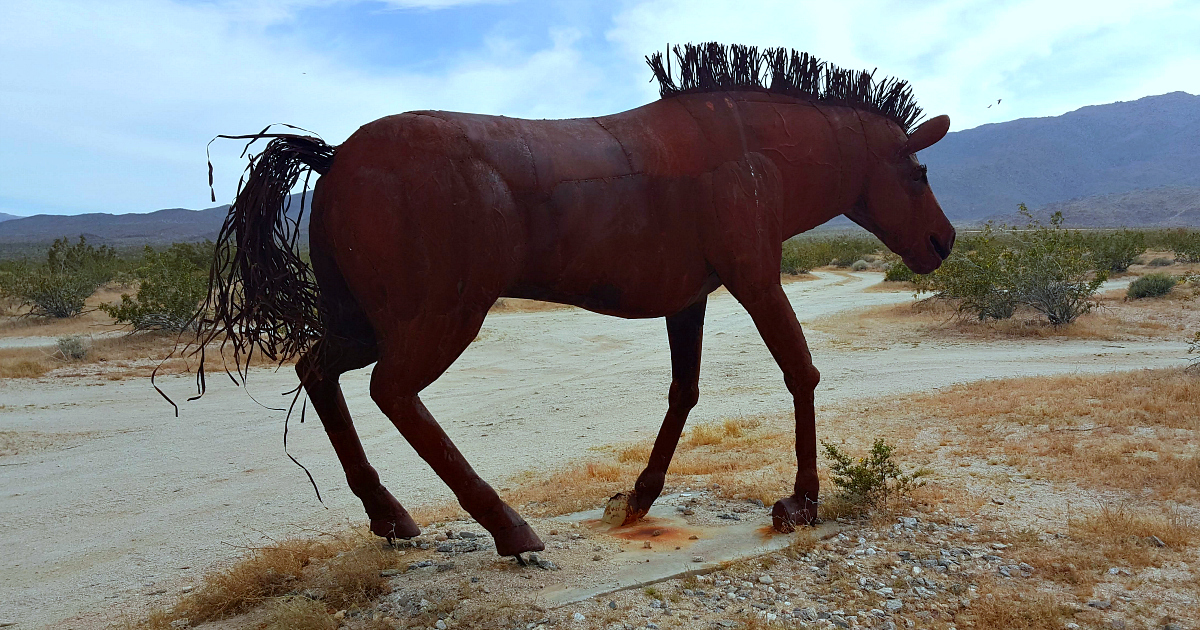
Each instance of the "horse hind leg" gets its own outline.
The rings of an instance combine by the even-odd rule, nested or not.
[[[369,518],[371,531],[377,535],[389,538],[409,538],[419,535],[420,529],[400,503],[381,483],[378,474],[368,461],[348,410],[339,382],[340,375],[346,371],[365,367],[376,360],[375,345],[328,335],[302,357],[297,366],[297,372],[308,396],[324,427],[346,475],[350,489],[362,502]]]
[[[685,425],[689,412],[697,403],[703,326],[707,298],[702,298],[699,302],[666,319],[672,362],[672,381],[668,395],[669,407],[651,453],[647,466],[639,476],[631,493],[619,493],[609,501],[602,521],[615,525],[626,525],[634,523],[646,514],[663,489],[666,473]]]
[[[502,501],[494,489],[480,478],[420,400],[418,392],[438,377],[462,353],[475,337],[482,323],[490,301],[460,318],[421,318],[405,326],[404,338],[409,343],[384,341],[381,345],[382,355],[372,375],[371,393],[374,400],[414,449],[455,494],[461,506],[494,537],[499,556],[517,556],[523,552],[544,550],[544,545],[532,529],[512,508]]]

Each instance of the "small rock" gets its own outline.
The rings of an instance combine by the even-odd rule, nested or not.
[[[660,627],[656,624],[652,622],[647,622],[645,627],[649,630],[658,630],[659,628]]]
[[[480,535],[473,532],[463,531],[458,534],[460,538],[467,539],[471,539],[478,538]]]
[[[560,532],[556,529],[551,529],[550,531],[550,535],[558,535],[559,533]]]
[[[614,600],[610,600],[608,603],[608,607],[611,609],[617,609],[617,604]]]
[[[773,584],[774,582],[773,578],[769,574],[764,574],[758,578],[758,582],[762,584]]]
[[[189,627],[190,625],[189,619],[185,618],[174,620],[169,623],[171,628],[180,629]],[[16,624],[14,623],[4,622],[0,622],[0,627],[8,627]]]
[[[594,561],[600,561],[602,560],[602,556],[598,554],[597,554],[592,557],[593,562]]]
[[[439,542],[443,542],[449,539],[448,538],[445,534],[439,534],[434,537],[435,541]]]
[[[915,529],[918,523],[918,519],[914,517],[900,517],[899,520],[900,524],[905,528],[910,529]]]
[[[585,620],[585,616],[579,612],[575,612],[572,616],[573,620],[577,622],[583,621]]]
[[[646,549],[651,549],[652,547],[650,542],[648,541],[644,541],[643,548]]]
[[[446,630],[447,626],[446,622],[442,619],[438,619],[434,627],[438,630]]]
[[[1077,624],[1072,622],[1073,623],[1068,623],[1064,625],[1065,630],[1080,630],[1081,627]]]
[[[894,613],[902,609],[903,605],[902,601],[898,599],[889,599],[884,602],[884,608],[889,612]]]
[[[693,555],[692,562],[697,563],[703,563],[705,559],[701,556],[694,556]]]
[[[729,513],[718,514],[718,518],[729,520],[741,521],[741,518],[737,514]]]
[[[347,611],[343,609],[334,613],[333,617],[339,620],[343,619],[346,615]],[[430,603],[423,599],[421,601],[422,606],[427,605]]]
[[[1002,505],[1006,504],[1004,500],[998,498],[994,498],[993,500],[992,498],[993,503],[997,505]]]
[[[1087,606],[1098,609],[1103,610],[1108,610],[1111,606],[1111,602],[1108,600],[1092,600],[1087,602]]]
[[[1147,539],[1150,543],[1157,547],[1165,547],[1167,544],[1158,537],[1154,535],[1150,535]]]
[[[995,543],[991,543],[991,547],[994,549],[998,550],[1002,550],[1008,548],[1008,545],[1004,544],[1005,543],[993,542]]]
[[[689,535],[689,540],[697,540],[700,538],[696,535],[691,535],[690,537]]]

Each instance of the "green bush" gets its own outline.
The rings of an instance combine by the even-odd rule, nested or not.
[[[965,238],[937,271],[917,278],[918,292],[932,292],[935,298],[957,301],[959,313],[969,313],[981,319],[1009,319],[1020,305],[1043,314],[1049,323],[1056,326],[1070,323],[1093,307],[1092,296],[1107,278],[1108,269],[1098,269],[1094,257],[1077,234],[1063,228],[1062,213],[1055,213],[1048,226],[1035,221],[1022,203],[1019,208],[1029,222],[1023,230],[1011,227],[999,229],[989,224],[978,234]]]
[[[885,248],[879,240],[873,236],[848,235],[816,237],[806,235],[789,239],[783,246],[783,256],[781,262],[781,272],[790,274],[803,273],[817,267],[832,265],[845,268],[851,266],[854,262],[875,254]]]
[[[867,457],[854,459],[834,445],[822,442],[826,458],[830,460],[830,477],[836,489],[838,498],[862,508],[869,508],[879,506],[891,498],[902,496],[923,483],[917,479],[925,473],[918,471],[905,475],[894,459],[894,448],[881,439],[876,439]]]
[[[864,260],[861,259],[854,262],[851,266],[852,271],[863,271],[869,269],[869,264]]]
[[[1154,267],[1170,266],[1174,264],[1174,261],[1168,258],[1162,257],[1157,257],[1149,261],[1148,265]]]
[[[781,263],[781,273],[785,274],[794,275],[810,272],[813,267],[811,261],[806,258],[803,248],[796,239],[790,239],[783,244]]]
[[[76,335],[58,337],[56,343],[58,352],[64,360],[71,361],[78,361],[83,359],[87,356],[88,350],[87,344],[84,337]]]
[[[73,245],[65,238],[55,240],[47,252],[46,262],[39,265],[20,263],[9,265],[0,275],[0,294],[30,308],[30,315],[40,317],[66,318],[77,316],[84,311],[86,299],[113,277],[118,267],[118,260],[114,251],[106,246],[96,248],[86,243],[86,238],[81,236],[78,243]]]
[[[1184,262],[1200,262],[1200,231],[1195,231],[1183,229],[1168,230],[1159,240],[1161,246],[1174,252],[1176,260]]]
[[[902,261],[898,260],[890,264],[885,274],[885,281],[896,282],[913,282],[916,274]]]
[[[1173,276],[1163,273],[1153,273],[1138,278],[1131,283],[1127,290],[1127,299],[1140,299],[1150,297],[1160,297],[1169,294],[1177,283],[1177,279]]]
[[[1011,318],[1017,307],[1018,289],[1014,275],[1009,268],[1009,247],[1004,244],[1007,235],[998,230],[991,224],[987,224],[980,233],[967,236],[959,240],[950,257],[934,273],[913,277],[919,293],[932,292],[934,298],[957,302],[959,314],[972,314],[980,320]]]
[[[1105,270],[1111,273],[1124,273],[1146,249],[1146,236],[1143,232],[1124,229],[1116,232],[1086,234],[1081,237],[1083,247],[1091,252],[1093,262],[1099,270]]]
[[[105,304],[101,307],[119,323],[129,324],[136,330],[159,330],[182,331],[195,323],[191,320],[208,291],[208,275],[205,268],[211,259],[213,243],[207,242],[203,244],[175,243],[166,251],[158,252],[149,247],[145,248],[141,264],[132,272],[139,285],[136,295],[122,294],[120,303]]]

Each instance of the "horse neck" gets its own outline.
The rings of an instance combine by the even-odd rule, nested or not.
[[[875,157],[868,149],[867,134],[875,116],[859,112],[852,108],[797,100],[793,103],[770,103],[770,111],[759,111],[749,102],[751,115],[743,117],[743,123],[754,128],[752,135],[760,141],[759,151],[774,162],[780,172],[785,202],[781,212],[781,226],[786,238],[813,228],[847,212],[860,199],[865,188],[867,172]]]

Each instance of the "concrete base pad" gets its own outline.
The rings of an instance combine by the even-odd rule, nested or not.
[[[600,522],[604,510],[593,510],[550,519],[547,523],[559,523],[578,532],[585,532],[588,542],[608,548],[616,548],[618,553],[588,566],[586,571],[572,576],[569,584],[548,585],[538,597],[545,606],[555,607],[622,590],[642,587],[689,573],[708,573],[731,561],[748,558],[784,548],[797,536],[806,531],[820,539],[835,535],[844,527],[833,521],[790,535],[773,532],[769,513],[761,510],[744,513],[707,514],[705,510],[694,510],[686,515],[677,506],[679,495],[661,498],[642,521],[626,527],[616,527]]]

